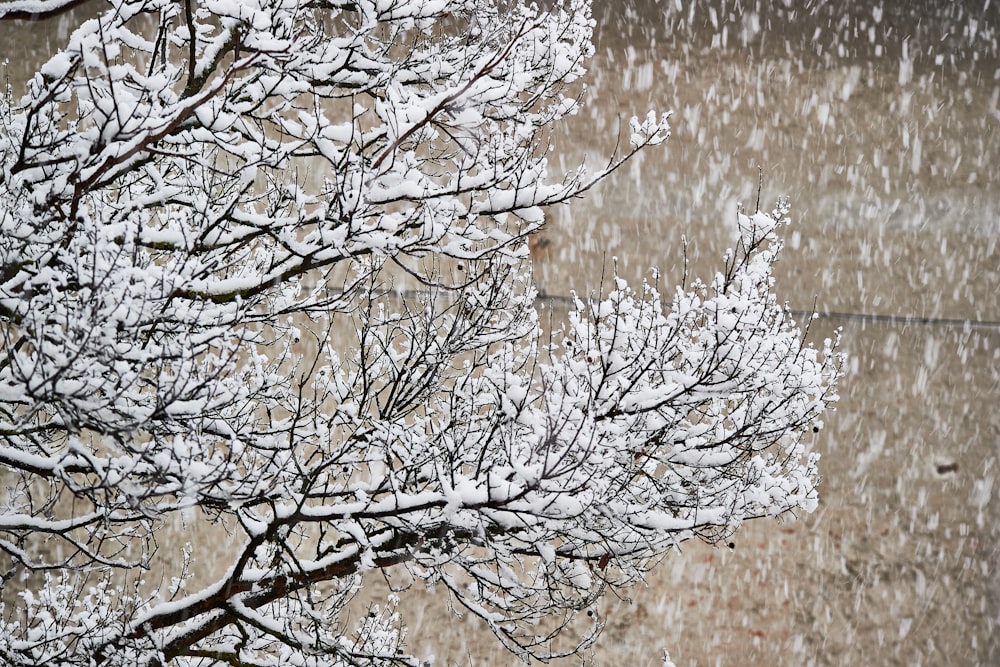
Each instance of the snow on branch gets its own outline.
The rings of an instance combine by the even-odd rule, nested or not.
[[[1,0],[0,5],[0,20],[22,19],[35,20],[46,18],[60,14],[86,3],[91,0]]]
[[[543,226],[545,207],[572,200],[670,133],[666,115],[632,120],[628,148],[599,170],[550,173],[551,127],[574,113],[592,44],[589,2],[568,0],[538,6],[489,0],[229,1],[113,0],[99,17],[82,23],[17,97],[10,90],[0,103],[0,375],[0,567],[4,585],[0,661],[15,666],[413,664],[393,601],[354,624],[347,609],[366,571],[393,568],[450,591],[454,603],[481,619],[518,656],[552,657],[551,636],[536,624],[557,617],[564,626],[609,588],[633,584],[656,559],[687,538],[721,539],[750,518],[809,511],[817,505],[815,456],[807,450],[836,394],[841,364],[834,339],[814,348],[771,290],[787,207],[740,218],[741,235],[713,278],[666,290],[658,279],[634,288],[616,276],[606,295],[576,300],[562,329],[542,334],[525,241]],[[206,568],[205,544],[181,548],[171,525],[196,523],[227,540],[221,561],[190,591],[192,562]],[[569,652],[595,639],[596,623]]]

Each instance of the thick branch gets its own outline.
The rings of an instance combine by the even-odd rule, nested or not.
[[[25,20],[34,21],[48,19],[63,14],[92,0],[3,0],[0,4],[0,20]]]

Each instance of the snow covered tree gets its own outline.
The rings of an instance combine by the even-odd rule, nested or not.
[[[456,606],[481,618],[511,652],[523,657],[551,652],[550,637],[609,589],[633,583],[663,554],[690,537],[721,540],[749,518],[812,510],[817,504],[815,459],[805,449],[834,395],[840,364],[833,340],[815,350],[771,291],[786,209],[740,216],[742,230],[718,275],[661,292],[658,276],[633,290],[616,276],[603,294],[576,298],[566,322],[550,331],[538,321],[526,242],[544,224],[543,208],[577,197],[635,154],[667,138],[666,118],[632,120],[629,146],[600,169],[551,176],[546,161],[555,124],[576,111],[592,31],[588,0],[558,0],[541,7],[503,0],[112,0],[98,17],[82,23],[18,96],[9,91],[0,106],[0,556],[4,588],[0,661],[11,666],[411,664],[392,605],[352,625],[342,612],[368,571],[392,567],[448,593]],[[205,569],[196,544],[160,587],[139,581],[164,553],[183,549],[163,536],[174,518],[220,526],[229,561],[212,565],[213,583],[189,591],[190,561]],[[52,13],[75,1],[5,3],[10,16]]]

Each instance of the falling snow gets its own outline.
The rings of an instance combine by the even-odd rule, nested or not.
[[[840,326],[852,362],[840,389],[842,399],[817,445],[822,455],[819,510],[797,522],[746,525],[729,548],[691,546],[669,557],[631,601],[605,605],[599,664],[660,664],[663,647],[678,665],[1000,664],[1000,504],[997,479],[1000,469],[1000,223],[1000,3],[857,1],[832,3],[723,0],[606,0],[597,3],[596,57],[589,65],[583,107],[570,129],[555,136],[552,169],[568,168],[585,156],[597,167],[615,145],[594,137],[631,137],[628,118],[647,109],[674,109],[666,150],[646,153],[569,210],[558,210],[534,247],[536,281],[543,296],[604,289],[612,256],[621,275],[636,283],[656,265],[669,280],[709,265],[730,242],[734,227],[754,234],[746,223],[780,196],[790,197],[795,232],[777,270],[778,291],[798,313],[819,312],[812,334],[818,341]],[[425,636],[441,664],[471,660],[483,665],[499,659],[465,621],[441,623],[446,605],[422,599],[410,615],[411,643],[419,654]],[[49,55],[46,42],[12,24],[0,24],[13,81]],[[71,21],[45,23],[54,44],[65,41]],[[504,408],[515,412],[522,395],[511,385]],[[567,303],[542,300],[544,307],[563,315]]]

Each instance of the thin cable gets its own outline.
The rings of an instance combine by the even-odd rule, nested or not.
[[[910,315],[889,315],[873,313],[828,311],[815,313],[821,318],[888,324],[890,326],[930,326],[964,329],[980,329],[1000,331],[1000,321],[929,317]],[[791,311],[797,317],[808,317],[809,313],[805,311]]]
[[[814,314],[819,318],[857,322],[885,324],[892,327],[911,326],[990,330],[1000,332],[1000,320],[983,320],[919,316],[915,315],[891,315],[875,313],[865,313],[849,311],[818,311]],[[535,300],[549,304],[571,305],[575,302],[573,297],[557,295],[551,295],[541,292]],[[791,309],[791,314],[797,318],[804,319],[811,317],[814,313],[810,311]]]
[[[810,311],[792,309],[788,311],[797,319],[804,320],[814,315],[818,318],[824,319],[883,324],[893,327],[915,326],[924,327],[940,327],[965,330],[983,330],[1000,332],[1000,321],[918,316],[914,315],[893,315],[847,311],[818,311],[814,313]],[[539,291],[534,302],[549,305],[558,305],[570,308],[575,304],[576,298],[564,295],[552,295]],[[423,290],[399,290],[393,289],[382,292],[383,296],[405,299],[426,298],[431,293]],[[437,298],[448,299],[447,292],[437,294]],[[585,302],[590,299],[582,298]]]

